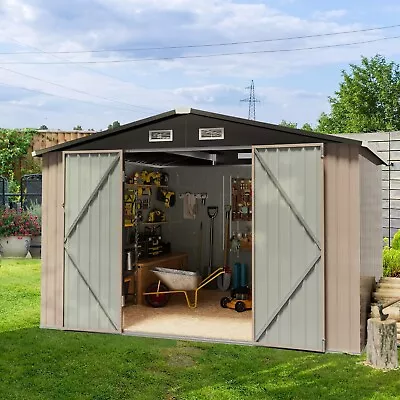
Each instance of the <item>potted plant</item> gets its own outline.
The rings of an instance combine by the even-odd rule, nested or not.
[[[42,211],[41,204],[40,204],[36,202],[30,205],[27,210],[31,215],[36,217],[40,228],[36,235],[32,235],[31,240],[30,248],[29,251],[33,259],[34,258],[41,258],[41,231],[42,215]]]
[[[2,257],[13,258],[24,258],[28,253],[30,246],[32,236],[36,236],[40,234],[40,226],[37,217],[25,211],[19,212],[14,209],[4,208],[0,210],[0,253]]]

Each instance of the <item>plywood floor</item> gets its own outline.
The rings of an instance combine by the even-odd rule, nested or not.
[[[172,296],[168,304],[162,308],[153,308],[146,305],[133,305],[124,307],[124,330],[131,332],[165,335],[174,335],[226,340],[247,341],[251,341],[252,337],[252,311],[248,311],[240,313],[230,309],[223,309],[220,305],[220,299],[227,294],[216,290],[199,290],[198,308],[194,309],[189,309],[183,294],[177,294]]]

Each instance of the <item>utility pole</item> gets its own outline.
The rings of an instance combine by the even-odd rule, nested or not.
[[[255,98],[255,92],[254,81],[252,80],[250,86],[245,88],[250,91],[249,92],[249,97],[240,101],[249,103],[248,118],[250,120],[255,120],[256,118],[256,103],[261,101]]]

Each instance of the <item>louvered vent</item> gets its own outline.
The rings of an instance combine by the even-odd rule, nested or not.
[[[199,131],[199,140],[220,140],[224,139],[224,128],[200,128]]]
[[[153,130],[149,131],[149,142],[164,142],[169,141],[167,142],[173,141],[173,130]]]

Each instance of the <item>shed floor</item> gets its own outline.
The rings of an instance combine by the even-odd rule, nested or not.
[[[168,304],[162,308],[152,308],[146,305],[133,305],[124,307],[124,330],[131,332],[164,335],[173,335],[214,339],[241,341],[252,341],[252,311],[248,311],[240,313],[230,309],[223,309],[220,305],[220,299],[229,293],[222,292],[215,290],[199,290],[198,305],[196,309],[189,309],[183,294],[177,294],[172,296]]]

